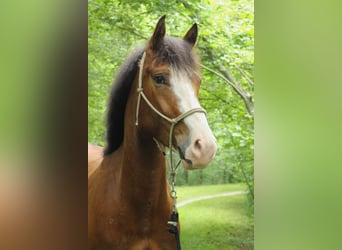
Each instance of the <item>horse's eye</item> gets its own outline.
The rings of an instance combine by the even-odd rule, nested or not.
[[[167,80],[165,76],[163,75],[155,75],[154,77],[153,75],[153,80],[158,84],[163,85],[167,84]]]

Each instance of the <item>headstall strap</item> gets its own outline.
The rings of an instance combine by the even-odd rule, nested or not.
[[[175,181],[176,171],[181,162],[181,160],[174,166],[173,160],[172,137],[175,126],[181,121],[185,118],[197,112],[203,112],[206,116],[206,111],[200,107],[189,110],[183,113],[177,117],[172,119],[168,117],[155,108],[151,102],[148,99],[143,92],[142,81],[142,76],[146,52],[144,52],[140,61],[139,70],[138,87],[137,89],[138,95],[136,113],[136,120],[135,125],[138,126],[139,124],[139,113],[141,98],[142,97],[150,108],[158,115],[164,119],[171,123],[170,131],[169,136],[169,161],[167,161],[170,169],[170,187],[171,185],[170,197],[172,198],[173,204],[172,212],[170,218],[168,222],[169,228],[169,232],[175,234],[176,241],[177,245],[177,249],[180,250],[180,240],[178,228],[178,214],[176,206],[176,201],[177,197],[175,187]],[[165,156],[165,152],[161,148],[161,146],[157,139],[153,138],[156,143],[158,148]]]
[[[142,73],[145,59],[146,53],[147,52],[144,52],[140,61],[139,76],[138,83],[139,85],[137,89],[138,95],[137,103],[136,116],[136,120],[135,125],[138,126],[138,120],[140,104],[141,99],[141,95],[143,91],[142,84]]]

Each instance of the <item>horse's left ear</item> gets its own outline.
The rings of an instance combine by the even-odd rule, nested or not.
[[[165,21],[166,15],[163,15],[159,20],[155,28],[154,33],[152,37],[149,42],[149,48],[155,51],[159,49],[159,47],[162,43],[162,41],[165,35],[166,31],[165,25]]]
[[[197,40],[198,34],[198,28],[196,22],[189,30],[183,38],[184,40],[188,42],[193,46],[195,45]]]

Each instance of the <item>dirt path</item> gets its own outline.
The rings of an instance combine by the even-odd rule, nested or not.
[[[203,200],[215,198],[219,197],[230,196],[242,194],[248,193],[248,191],[229,191],[231,192],[226,192],[218,194],[211,195],[207,195],[198,197],[191,199],[186,200],[181,202],[178,202],[177,205],[178,208],[186,205],[191,203]]]

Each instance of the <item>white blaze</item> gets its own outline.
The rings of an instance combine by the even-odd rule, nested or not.
[[[205,167],[209,163],[216,153],[216,140],[208,124],[205,114],[201,112],[196,112],[183,119],[190,132],[188,142],[190,143],[185,151],[185,158],[192,161],[194,167]],[[175,96],[177,97],[179,111],[183,113],[192,109],[201,107],[195,93],[195,91],[192,85],[191,80],[185,71],[181,72],[175,70],[171,68],[170,71],[170,84]]]

